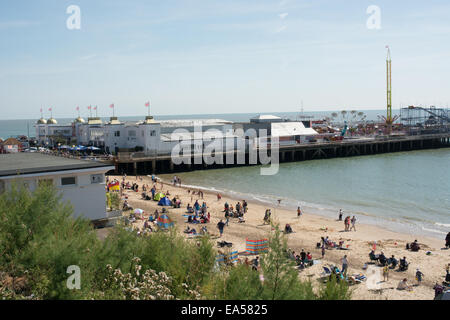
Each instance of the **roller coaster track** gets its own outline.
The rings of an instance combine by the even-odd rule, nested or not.
[[[433,112],[428,109],[426,109],[422,107],[414,107],[414,109],[419,109],[424,111],[432,115],[437,118],[439,118],[449,123],[450,123],[450,117],[446,115],[442,115],[442,116],[437,114]],[[448,112],[449,111],[445,112],[448,113]]]

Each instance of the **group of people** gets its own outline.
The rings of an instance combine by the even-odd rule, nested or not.
[[[403,278],[398,284],[397,288],[398,290],[402,290],[411,291],[412,289],[412,285],[408,283],[408,279],[407,278]],[[418,267],[416,270],[415,278],[417,282],[417,286],[419,286],[421,283],[424,276],[424,275],[420,270]]]
[[[174,176],[173,179],[173,186],[177,186],[175,185],[181,186],[181,178],[176,176]]]
[[[289,258],[295,261],[299,269],[301,270],[309,266],[313,265],[313,258],[311,253],[310,252],[306,252],[303,248],[299,254],[297,254],[294,250],[288,249],[287,254]]]
[[[354,215],[351,219],[350,216],[347,216],[344,221],[345,231],[351,231],[353,229],[355,231],[356,231],[356,227],[355,226],[356,222],[356,218]],[[350,228],[350,224],[351,222],[351,226]]]
[[[377,255],[373,249],[369,254],[370,260],[379,262],[379,263],[382,267],[386,267],[389,269],[395,269],[399,264],[399,271],[405,271],[409,268],[409,263],[407,262],[406,257],[401,258],[399,261],[396,259],[394,255],[393,256],[392,254],[390,258],[387,258],[383,252]]]
[[[201,206],[198,201],[197,199],[192,207],[189,203],[186,208],[188,214],[189,214],[187,223],[206,223],[210,222],[210,214],[207,209],[208,208],[206,202],[203,202]]]

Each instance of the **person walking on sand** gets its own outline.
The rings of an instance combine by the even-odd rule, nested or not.
[[[221,219],[217,225],[218,228],[220,233],[220,237],[222,237],[224,229],[225,223],[224,224],[222,220]]]
[[[297,217],[301,217],[302,213],[300,206],[297,208]]]
[[[321,248],[322,260],[324,258],[325,254],[325,246],[326,245],[322,244]]]
[[[445,242],[446,240],[445,246],[447,249],[450,248],[450,232],[446,235]]]
[[[354,215],[351,220],[352,227],[350,228],[350,232],[353,228],[354,230],[355,231],[356,231],[356,227],[355,226],[356,222],[356,218]]]
[[[348,264],[347,255],[343,255],[345,256],[341,259],[342,264],[342,268],[341,273],[344,274],[346,273],[348,268]]]
[[[342,221],[342,219],[343,213],[341,208],[339,211],[339,216],[338,220],[341,221]]]
[[[420,286],[422,279],[424,276],[424,275],[417,267],[416,272],[417,287],[418,286]]]
[[[387,282],[389,277],[389,266],[387,265],[386,264],[383,268],[383,274],[384,282]]]

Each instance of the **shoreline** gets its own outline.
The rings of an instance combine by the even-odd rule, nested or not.
[[[369,226],[380,229],[402,234],[406,236],[415,237],[424,237],[436,240],[441,240],[445,238],[446,233],[438,230],[427,228],[394,218],[388,219],[374,215],[361,212],[354,212],[343,208],[344,218],[346,215],[357,216],[357,224]],[[296,211],[298,207],[291,202],[298,201],[298,203],[304,202],[293,199],[288,199],[284,198],[283,200],[288,200],[289,205],[282,201],[280,205],[276,206],[276,200],[262,199],[257,199],[255,195],[248,194],[241,192],[230,190],[223,190],[200,185],[182,184],[182,188],[189,189],[201,190],[205,193],[214,194],[221,193],[222,195],[238,201],[245,199],[248,203],[253,203],[258,205],[276,207],[285,210],[289,210]],[[307,212],[312,215],[322,217],[327,219],[334,220],[331,213],[334,212],[337,219],[340,208],[331,208],[326,205],[307,203],[305,204],[300,204],[303,213]],[[170,184],[170,181],[165,178],[178,174],[164,174],[156,176],[166,184]],[[260,198],[269,197],[268,195],[258,195]],[[274,199],[278,196],[273,196]],[[182,173],[178,175],[182,176]]]
[[[312,281],[314,285],[318,276],[322,271],[322,266],[334,264],[340,267],[342,257],[347,253],[349,262],[349,270],[351,274],[362,273],[368,276],[370,270],[363,270],[363,265],[369,261],[368,255],[375,240],[377,245],[376,254],[383,250],[387,258],[394,254],[397,259],[406,256],[411,267],[405,272],[390,271],[390,280],[382,283],[381,267],[375,267],[375,272],[379,272],[381,280],[377,284],[378,290],[369,289],[365,283],[353,286],[354,292],[353,299],[433,299],[434,295],[433,286],[436,282],[442,283],[445,275],[445,266],[450,260],[450,250],[441,250],[444,244],[443,240],[394,232],[370,225],[356,223],[357,231],[344,232],[343,221],[338,221],[311,213],[304,213],[299,219],[295,210],[287,210],[283,208],[276,208],[248,200],[248,211],[245,215],[246,223],[238,223],[236,219],[230,219],[229,226],[226,227],[222,238],[218,238],[218,232],[216,225],[220,219],[224,219],[223,206],[226,201],[233,205],[241,199],[222,194],[222,200],[217,200],[216,192],[204,190],[204,199],[198,199],[200,203],[205,201],[211,214],[211,222],[206,225],[211,234],[213,243],[222,240],[233,243],[233,250],[245,251],[245,242],[246,238],[255,240],[267,238],[271,230],[271,226],[262,224],[265,208],[272,208],[273,218],[283,229],[286,222],[292,226],[294,233],[287,235],[288,247],[298,253],[303,249],[312,253],[313,259],[317,259],[320,263],[299,272],[300,277]],[[199,196],[191,197],[187,190],[199,190],[185,185],[175,187],[166,180],[158,177],[157,190],[165,192],[169,190],[171,198],[176,195],[183,201],[180,209],[168,208],[168,215],[175,223],[175,227],[180,234],[188,236],[182,232],[188,226],[184,216],[187,203],[192,204]],[[162,209],[155,201],[141,200],[141,188],[138,193],[130,190],[123,191],[128,197],[128,201],[133,208],[142,208],[147,214]],[[334,249],[328,250],[322,260],[320,250],[315,247],[322,237],[328,236],[334,242],[344,241],[344,246],[348,246],[348,252]],[[414,277],[416,268],[420,268],[425,275],[422,285],[414,288],[413,292],[400,291],[395,289],[399,281],[406,277],[410,283],[415,283]],[[405,250],[406,242],[413,242],[417,238],[422,248],[418,253]],[[131,183],[136,182],[140,187],[144,183],[153,186],[152,182],[149,176],[142,176],[143,181],[137,180],[135,176],[127,176],[127,180]],[[144,221],[139,221],[133,225],[137,229],[142,228]],[[121,182],[122,176],[110,176],[110,179],[117,179]],[[199,230],[201,225],[188,225]],[[432,255],[426,255],[426,251],[431,251]],[[162,190],[160,180],[163,184]],[[240,254],[239,258],[244,259]]]

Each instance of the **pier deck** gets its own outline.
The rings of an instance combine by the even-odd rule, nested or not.
[[[393,136],[361,137],[345,139],[341,141],[320,142],[303,144],[283,145],[279,145],[279,162],[304,161],[308,160],[369,155],[427,149],[433,149],[450,147],[450,132],[444,133],[407,136],[403,135]],[[211,168],[220,168],[237,166],[261,164],[260,160],[258,155],[256,162],[250,160],[249,152],[236,151],[217,152],[213,155],[217,158],[222,158],[222,163],[207,164],[201,160],[202,154],[192,154],[183,159],[190,158],[190,164],[175,164],[170,154],[158,155],[146,154],[142,152],[121,152],[110,162],[115,165],[116,173],[141,174],[163,173],[178,172]],[[244,157],[245,163],[236,165],[238,157]],[[270,149],[267,154],[270,156]]]

